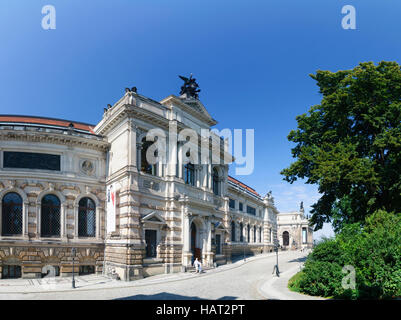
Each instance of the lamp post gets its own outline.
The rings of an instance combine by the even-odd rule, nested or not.
[[[75,278],[74,273],[75,275],[74,268],[74,262],[76,254],[76,248],[72,248],[71,252],[72,260],[72,288],[76,289],[75,282]]]
[[[278,254],[279,244],[277,240],[277,238],[274,244],[274,249],[276,253],[276,266],[275,264],[273,271],[273,275],[275,272],[278,278],[280,275],[280,273],[278,265]]]

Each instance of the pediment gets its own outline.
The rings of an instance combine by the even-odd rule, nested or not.
[[[161,101],[160,103],[166,106],[170,107],[173,105],[194,116],[208,124],[209,126],[213,126],[217,124],[216,120],[212,118],[208,111],[200,101],[196,99],[185,99],[178,97],[174,95],[171,95]]]
[[[141,222],[144,223],[148,223],[161,224],[165,225],[166,223],[166,222],[158,213],[154,212],[153,212],[149,214],[148,214],[141,219]]]
[[[221,222],[217,222],[216,224],[215,222],[215,231],[223,231],[227,233],[229,233],[229,231],[225,228],[224,227],[222,223]]]

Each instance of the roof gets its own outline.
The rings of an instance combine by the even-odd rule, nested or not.
[[[95,126],[90,124],[74,121],[43,117],[30,116],[18,115],[0,115],[0,123],[26,124],[33,124],[49,126],[54,126],[58,127],[69,128],[72,123],[74,128],[80,130],[85,131],[92,134],[95,134],[93,130]]]
[[[252,188],[243,183],[236,179],[230,176],[228,176],[228,180],[233,183],[245,189],[251,193],[258,197],[260,197],[260,195]]]

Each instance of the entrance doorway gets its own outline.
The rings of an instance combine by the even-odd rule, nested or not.
[[[156,257],[157,253],[156,249],[157,243],[157,231],[155,230],[145,230],[146,251],[146,257],[151,258],[152,258]]]
[[[288,231],[284,231],[283,234],[283,246],[289,246],[289,233]]]
[[[199,248],[197,248],[197,229],[194,223],[192,223],[191,226],[191,251],[193,255],[192,261],[193,260],[194,262],[195,258],[198,258],[199,261],[201,261],[201,249]]]
[[[220,234],[216,234],[216,255],[222,254],[221,253],[221,236]]]

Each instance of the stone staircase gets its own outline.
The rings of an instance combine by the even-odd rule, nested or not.
[[[191,266],[192,267],[187,267],[185,268],[185,272],[191,273],[195,273],[195,267]],[[202,266],[202,270],[203,272],[209,270],[214,269],[214,267],[212,267]]]

